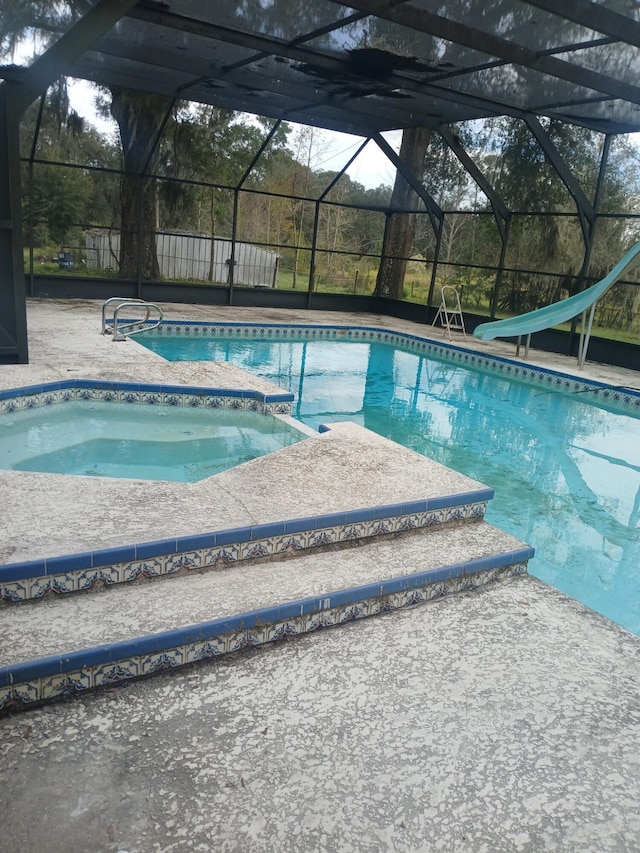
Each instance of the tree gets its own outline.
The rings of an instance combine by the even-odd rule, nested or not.
[[[29,191],[25,192],[24,227],[26,238],[42,247],[51,241],[60,244],[71,240],[70,229],[93,223],[101,224],[112,219],[111,200],[100,180],[101,174],[85,166],[114,168],[117,164],[116,147],[67,109],[61,112],[56,99],[48,96],[38,125],[38,107],[35,103],[27,111],[21,125],[21,155],[30,160],[37,130],[34,164],[30,168],[24,167],[24,179],[29,185]],[[46,160],[56,165],[47,165]]]
[[[414,240],[416,223],[416,214],[411,212],[417,210],[421,200],[409,183],[398,172],[394,186],[391,201],[391,210],[374,295],[401,299],[407,263]],[[404,129],[399,157],[410,171],[420,179],[424,170],[424,158],[433,131],[423,128],[416,127]],[[409,212],[398,213],[393,210]]]

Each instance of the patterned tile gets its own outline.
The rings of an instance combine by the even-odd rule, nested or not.
[[[268,642],[281,641],[292,637],[297,636],[301,633],[301,626],[298,620],[288,620],[290,621],[276,623],[268,626],[266,638]]]
[[[367,523],[367,536],[376,536],[385,535],[393,532],[394,524],[391,519],[377,519]]]
[[[276,539],[274,545],[274,553],[294,553],[298,551],[306,549],[308,546],[308,532],[301,532],[298,533],[287,535]]]
[[[143,656],[140,660],[140,666],[139,675],[147,675],[162,670],[174,668],[181,665],[185,662],[185,654],[180,648],[176,648]]]
[[[239,560],[259,559],[271,555],[275,552],[275,540],[268,539],[254,542],[250,542],[242,543],[239,547]]]
[[[425,592],[419,588],[417,589],[409,590],[402,592],[402,605],[403,607],[419,605],[425,602],[426,598]]]
[[[203,564],[201,551],[191,551],[167,556],[165,562],[165,574],[169,574],[174,573],[182,569],[193,570],[200,568]]]
[[[366,523],[358,523],[356,524],[347,525],[340,530],[339,537],[339,541],[350,541],[368,536],[367,531],[368,527]]]
[[[153,558],[151,559],[134,561],[121,564],[120,573],[121,582],[127,582],[135,580],[142,575],[148,577],[156,577],[164,574],[164,562],[159,558]]]
[[[308,547],[313,548],[333,544],[339,540],[339,528],[325,528],[317,531],[310,531],[308,537]]]
[[[40,679],[35,679],[34,681],[28,682],[23,682],[14,686],[13,691],[13,696],[15,700],[23,704],[31,704],[41,699]]]
[[[337,609],[335,618],[336,624],[341,624],[363,618],[368,615],[364,602],[356,604],[345,606]]]
[[[225,546],[215,547],[207,551],[203,559],[203,566],[223,567],[240,559],[240,547],[236,544],[231,544]]]
[[[226,653],[227,649],[227,644],[225,636],[221,636],[185,646],[185,663],[191,663],[197,661],[211,658]]]
[[[123,582],[124,576],[124,568],[123,564],[115,564],[115,565],[99,567],[99,578],[104,584],[109,586],[115,584]]]
[[[82,669],[73,671],[66,674],[67,680],[67,684],[70,690],[77,692],[87,690],[93,687],[93,680],[90,666]]]
[[[335,614],[332,610],[327,610],[312,614],[307,618],[307,631],[312,632],[326,628],[333,627],[336,623]]]
[[[57,698],[66,695],[73,689],[69,682],[67,674],[61,673],[46,677],[41,678],[41,685],[40,696],[43,700]]]
[[[398,517],[395,521],[394,526],[395,532],[401,532],[417,528],[421,526],[420,522],[422,514],[412,514],[410,515],[405,515]]]
[[[137,677],[141,672],[139,659],[135,658],[125,660],[120,660],[95,667],[92,671],[92,676],[93,686],[96,687],[118,683],[129,678]]]
[[[28,580],[3,583],[2,591],[3,598],[9,601],[16,602],[28,600],[29,596],[29,584]]]
[[[75,584],[76,590],[88,590],[95,586],[98,581],[99,583],[99,569],[94,568],[92,569],[87,569],[80,572],[69,573],[69,575],[74,575]]]
[[[50,576],[37,576],[39,577],[30,578],[28,582],[29,584],[29,599],[37,599],[42,597],[50,592],[52,588],[52,580]]]
[[[11,703],[13,699],[13,690],[12,686],[8,685],[0,688],[0,710],[8,707]]]

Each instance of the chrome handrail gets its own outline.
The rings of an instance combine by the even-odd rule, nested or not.
[[[144,330],[157,328],[163,320],[163,311],[156,303],[151,303],[139,298],[110,297],[102,305],[102,334],[113,334],[113,341],[123,341],[128,336]],[[138,320],[118,324],[118,317],[120,310],[127,307],[145,308],[145,317]],[[107,312],[109,306],[118,303],[113,311],[112,325],[108,325]],[[158,316],[151,324],[147,325],[152,311],[156,311]]]
[[[123,301],[115,308],[113,316],[113,341],[125,341],[127,336],[146,330],[157,328],[161,323],[163,319],[163,314],[162,310],[156,303],[152,303],[135,299],[131,300]],[[145,314],[144,318],[118,325],[118,317],[119,313],[123,308],[132,307],[140,307],[145,306]],[[158,317],[153,321],[151,325],[145,325],[149,320],[152,310],[158,311]]]
[[[102,325],[101,334],[111,334],[113,330],[113,327],[108,327],[106,317],[108,306],[116,302],[123,303],[131,303],[144,304],[145,299],[116,297],[109,297],[103,304],[102,309]]]

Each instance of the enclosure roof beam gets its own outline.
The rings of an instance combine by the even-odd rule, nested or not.
[[[214,23],[197,21],[175,13],[138,6],[129,13],[128,17],[191,34],[224,42],[246,48],[254,49],[259,52],[284,58],[338,75],[352,72],[347,56],[336,53],[323,51],[275,37],[240,31]],[[469,107],[475,110],[480,109],[490,115],[508,115],[521,118],[527,114],[525,110],[506,102],[492,98],[447,89],[432,83],[420,81],[401,73],[391,71],[385,79],[391,89],[403,89],[432,96],[440,100]],[[209,78],[216,79],[216,74],[212,73]],[[412,122],[404,121],[405,127]],[[118,49],[113,45],[114,54]],[[221,77],[225,76],[224,68]]]
[[[502,198],[498,195],[485,176],[464,148],[458,135],[453,133],[450,127],[443,125],[439,131],[446,143],[472,178],[488,198],[492,206],[501,238],[505,242],[507,231],[506,224],[509,220],[511,215]]]
[[[99,38],[109,30],[136,4],[137,0],[98,0],[92,8],[88,11],[65,33],[24,71],[21,81],[21,87],[17,107],[22,112],[59,77],[67,73],[70,65],[77,60],[92,47]]]
[[[577,208],[585,243],[588,244],[590,231],[595,221],[595,210],[559,152],[537,118],[529,117],[525,121],[531,132],[541,147],[547,159],[551,164],[559,176],[574,200]]]
[[[438,37],[459,45],[503,59],[510,63],[534,69],[550,76],[571,82],[577,85],[640,105],[640,87],[628,84],[611,77],[548,55],[541,55],[535,51],[513,42],[414,6],[381,6],[379,0],[331,0],[335,3],[362,11],[368,11],[373,15],[430,35]]]
[[[407,182],[422,200],[425,205],[435,232],[438,233],[438,226],[441,226],[444,220],[444,212],[433,198],[427,191],[420,180],[413,173],[380,133],[375,133],[372,138],[386,155]]]
[[[589,0],[533,0],[523,0],[529,5],[543,10],[628,44],[640,47],[640,24],[629,16],[622,15],[610,9],[599,3],[595,3]]]

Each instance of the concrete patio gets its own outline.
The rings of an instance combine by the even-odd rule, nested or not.
[[[636,851],[640,845],[640,639],[530,576],[524,576],[479,590],[248,651],[7,717],[0,721],[0,806],[3,812],[3,849],[66,851],[365,851]],[[0,387],[9,388],[70,377],[242,386],[247,376],[226,364],[168,364],[131,341],[118,345],[99,335],[100,303],[35,301],[29,304],[30,365],[0,367]],[[127,515],[106,483],[86,485],[96,497],[62,489],[55,503],[39,487],[46,475],[34,475],[28,489],[8,472],[0,474],[4,512],[1,560],[30,559],[46,545],[65,553],[92,546],[101,494],[119,520]],[[442,331],[382,317],[166,305],[168,318],[377,325],[441,338]],[[116,539],[110,522],[97,532],[115,545],[155,534],[178,535],[188,520],[159,492],[148,522],[136,515]],[[587,363],[586,375],[612,384],[638,387],[636,373]],[[534,352],[529,362],[577,374],[574,361]],[[56,525],[56,514],[65,503],[89,507],[69,528]],[[473,349],[513,356],[509,344],[472,342]],[[0,610],[6,629],[26,605]],[[326,554],[331,571],[349,563],[348,551],[333,560]],[[156,618],[161,603],[150,605],[150,618]],[[404,469],[405,486],[414,469]]]

